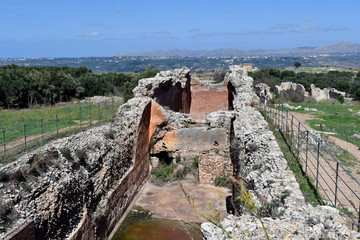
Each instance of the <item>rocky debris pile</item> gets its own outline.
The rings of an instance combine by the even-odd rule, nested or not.
[[[303,108],[300,106],[295,106],[297,107],[289,105],[288,103],[284,103],[283,105],[282,103],[283,106],[290,110],[297,110]],[[275,106],[280,106],[282,105],[280,104],[275,104]]]
[[[301,95],[308,98],[309,94],[305,89],[305,87],[301,84],[294,83],[290,82],[283,82],[279,85],[281,86],[277,85],[275,87],[275,92],[277,95],[281,93],[283,91],[289,91],[289,90],[297,92]]]
[[[318,112],[318,109],[314,108],[304,108],[305,111],[309,111]]]
[[[123,101],[122,97],[112,96],[114,97],[98,96],[93,96],[80,101],[82,103],[100,104],[101,103],[121,103]]]
[[[359,111],[355,113],[355,115],[360,117],[360,111]]]
[[[255,203],[256,209],[262,209],[262,219],[269,234],[270,239],[360,239],[360,234],[350,230],[346,227],[344,219],[340,215],[337,209],[325,206],[314,207],[306,203],[293,173],[289,168],[287,162],[266,122],[263,117],[258,111],[247,104],[252,95],[243,97],[239,101],[234,101],[235,119],[233,123],[234,137],[232,145],[236,157],[232,158],[235,170],[244,180],[243,182]],[[246,208],[246,204],[241,206],[240,216],[229,215],[220,225],[236,239],[266,239],[265,234],[260,222],[252,211]],[[204,223],[201,225],[204,238],[208,240],[227,239],[226,233],[210,223]],[[249,93],[242,84],[242,89],[235,88],[235,92]],[[246,78],[241,73],[232,78]],[[234,79],[234,82],[243,82],[239,79]]]

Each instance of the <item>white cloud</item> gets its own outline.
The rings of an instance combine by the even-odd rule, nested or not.
[[[159,34],[168,34],[171,32],[168,31],[160,30],[156,30],[152,33]]]
[[[339,31],[343,31],[348,30],[348,28],[343,26],[338,26],[334,25],[329,27],[315,26],[302,26],[292,29],[293,32],[302,33],[317,33],[322,32]]]
[[[270,28],[273,29],[287,29],[299,26],[295,24],[285,23],[278,23],[280,24],[276,24]]]
[[[117,9],[117,11],[120,11],[118,12],[122,11],[122,7],[120,6],[118,6]]]
[[[100,37],[101,35],[101,33],[97,32],[91,32],[89,33],[88,33],[80,35],[82,37],[90,37],[88,38],[96,37]]]
[[[311,17],[308,17],[304,19],[304,21],[308,22],[312,22],[315,20]]]

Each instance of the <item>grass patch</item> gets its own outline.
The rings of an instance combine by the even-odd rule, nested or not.
[[[355,134],[360,135],[360,117],[356,115],[356,112],[360,111],[360,104],[351,105],[329,104],[320,103],[308,104],[302,103],[300,104],[293,104],[297,106],[302,106],[302,108],[297,110],[291,110],[291,111],[310,114],[314,116],[316,119],[306,121],[312,128],[318,131],[330,132],[334,132],[339,138],[354,144],[360,148],[360,141],[351,137]],[[315,108],[321,112],[308,112],[303,109],[307,107],[310,108]],[[347,110],[351,109],[352,111]]]

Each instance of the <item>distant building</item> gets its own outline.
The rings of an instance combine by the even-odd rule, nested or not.
[[[258,68],[257,67],[253,68],[253,64],[251,63],[243,63],[242,65],[247,71],[248,72],[258,71]]]

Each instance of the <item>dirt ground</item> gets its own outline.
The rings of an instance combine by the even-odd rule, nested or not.
[[[353,144],[338,138],[334,136],[329,135],[330,140],[331,140],[338,146],[347,151],[359,161],[360,161],[360,151],[357,146]],[[292,112],[297,119],[305,125],[307,129],[312,130],[314,130],[305,122],[308,120],[317,119],[312,115],[308,114],[304,114],[300,113]]]
[[[186,199],[184,194],[177,181],[173,181],[160,184],[156,184],[151,182],[147,182],[135,204],[136,205],[148,210],[153,214],[152,217],[173,220],[180,220],[186,222],[202,223],[206,221],[199,213],[190,206]],[[221,220],[227,216],[225,200],[227,196],[231,196],[231,191],[227,188],[214,186],[209,184],[202,184],[187,180],[182,180],[181,182],[186,192],[194,201],[196,207],[202,212],[207,215],[209,214],[213,214],[214,212],[206,210],[209,204],[214,208],[220,208],[220,216]]]

